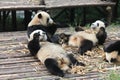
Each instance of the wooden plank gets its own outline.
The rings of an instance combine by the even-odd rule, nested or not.
[[[0,10],[4,10],[2,11],[9,10],[45,10],[45,6],[43,5],[18,5],[20,6],[16,5],[6,5],[8,6],[4,5],[2,6],[0,6]]]
[[[39,77],[41,76],[35,77],[31,77],[19,79],[13,79],[16,80],[62,80],[62,78],[58,77],[59,76],[46,75],[47,76],[43,76]],[[70,78],[69,80],[71,80]],[[67,80],[68,80],[69,79],[67,79]],[[63,79],[63,80],[64,80],[64,79]],[[65,80],[66,80],[66,79],[65,79]]]
[[[0,47],[1,45],[0,50],[1,51],[5,50],[3,51],[10,50],[15,50],[26,49],[27,47],[27,45],[26,44],[18,43],[14,43],[12,46],[11,43],[9,44],[9,43],[4,45],[2,44],[1,43]],[[7,45],[8,45],[8,46],[7,47]]]
[[[32,66],[29,64],[30,65],[26,65],[21,67],[22,66],[10,68],[4,68],[0,69],[0,75],[9,74],[21,73],[34,72],[38,71],[39,72],[45,71],[47,69],[44,67],[36,66]]]
[[[69,8],[74,7],[87,6],[108,6],[106,5],[112,6],[116,4],[113,2],[104,1],[96,0],[86,0],[88,1],[84,0],[45,0],[46,7],[47,9],[60,8]]]
[[[12,58],[4,59],[0,59],[0,65],[5,64],[17,63],[30,62],[35,61],[39,61],[36,59],[33,58],[35,57],[23,57],[21,58]]]
[[[39,61],[32,61],[34,62],[31,62],[27,63],[29,62],[18,63],[6,64],[4,64],[0,65],[0,69],[7,69],[16,68],[29,66],[33,67],[37,67],[40,66],[38,67],[43,68],[43,66],[42,64],[41,66]]]
[[[24,73],[26,72],[22,73],[14,74],[0,75],[0,79],[2,80],[6,80],[10,79],[11,80],[15,79],[19,79],[31,77],[37,77],[49,75],[51,73],[47,73],[45,70],[45,72],[43,71],[41,72],[30,72]]]
[[[28,57],[32,56],[28,53],[19,53],[21,52],[17,53],[18,52],[14,53],[4,53],[0,54],[0,59],[15,58],[17,58],[20,57],[18,58],[24,57]]]

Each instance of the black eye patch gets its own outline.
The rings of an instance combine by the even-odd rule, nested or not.
[[[99,23],[97,23],[97,26],[99,26]]]
[[[40,18],[42,18],[42,14],[38,14],[38,18],[42,19]]]
[[[49,23],[49,18],[47,18],[47,23]]]

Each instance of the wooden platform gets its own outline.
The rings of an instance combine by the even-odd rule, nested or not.
[[[13,28],[11,29],[14,31],[18,30],[17,29],[17,20],[16,15],[17,17],[16,11],[20,11],[20,10],[24,11],[24,23],[25,27],[24,30],[26,30],[26,27],[30,20],[31,20],[32,12],[30,11],[34,11],[36,12],[38,10],[44,10],[57,9],[61,9],[59,8],[65,9],[67,8],[71,9],[70,13],[71,13],[70,19],[72,23],[73,22],[75,17],[75,15],[74,17],[75,13],[74,11],[76,7],[84,7],[83,14],[83,23],[81,24],[85,25],[86,23],[86,11],[85,7],[92,6],[102,6],[100,7],[107,6],[105,7],[110,6],[115,6],[116,3],[114,2],[105,1],[97,0],[18,0],[20,1],[16,0],[0,0],[0,27],[2,28],[1,31],[6,31],[7,20],[8,16],[11,16],[12,21],[11,23]],[[108,18],[107,20],[108,24],[111,22],[112,14],[112,10],[108,12]],[[58,14],[61,14],[61,11],[60,13]],[[63,13],[64,10],[62,12]]]
[[[85,6],[83,7],[92,6],[113,6],[116,4],[113,2],[104,1],[98,0],[45,0],[46,8],[47,9],[60,8],[65,8],[78,7]]]
[[[45,67],[46,66],[41,65],[39,61],[35,58],[31,56],[30,55],[27,48],[26,47],[27,39],[26,35],[26,31],[22,31],[20,32],[1,32],[0,35],[0,80],[25,80],[29,79],[32,80],[30,79],[39,80],[37,79],[42,80],[64,80],[62,79],[69,80],[79,80],[83,79],[85,80],[89,80],[93,79],[98,80],[102,78],[102,77],[100,76],[105,74],[105,71],[104,73],[96,72],[90,72],[84,75],[72,74],[66,74],[64,78],[61,78],[57,76],[54,76],[49,73],[48,72]],[[120,69],[120,67],[118,67],[118,72]]]
[[[112,6],[116,4],[114,2],[110,2],[97,0],[72,0],[74,1],[70,0],[44,0],[44,4],[42,5],[41,6],[40,0],[19,0],[19,3],[18,0],[0,0],[0,10],[32,10],[36,9],[34,10],[46,9],[61,8],[68,8],[73,7],[88,6]]]

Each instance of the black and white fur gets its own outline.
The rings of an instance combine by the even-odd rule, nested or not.
[[[78,62],[76,58],[71,54],[69,53],[70,54],[66,53],[66,52],[61,46],[53,43],[47,42],[45,43],[47,44],[40,45],[39,43],[39,39],[41,34],[37,32],[32,36],[29,37],[31,38],[28,44],[28,48],[31,54],[35,56],[37,56],[37,57],[46,67],[51,74],[56,75],[63,77],[64,76],[64,72],[65,72],[71,68],[69,67],[73,64],[74,66],[75,64],[78,65],[84,66],[86,65],[81,62]]]
[[[51,37],[51,41],[52,43],[56,43],[61,45],[64,44],[68,45],[69,38],[71,34],[59,33],[61,34],[56,34],[52,36],[54,37]]]
[[[110,63],[113,61],[119,60],[120,56],[120,40],[113,40],[109,42],[104,45],[104,53],[105,51],[106,60]]]
[[[95,22],[91,24],[91,30],[92,28],[91,33],[84,31],[79,31],[75,33],[70,36],[68,44],[71,46],[78,47],[79,49],[79,53],[82,54],[83,54],[87,51],[92,49],[93,47],[94,46],[98,44],[102,45],[104,43],[107,36],[107,34],[105,30],[105,26],[104,22],[103,22],[99,20],[95,21]]]
[[[55,30],[53,30],[54,28],[53,28],[54,26],[51,27],[51,25],[53,25],[54,24],[54,22],[48,13],[44,11],[41,11],[36,14],[31,21],[29,22],[29,24],[28,24],[28,28],[27,28],[28,41],[30,39],[30,35],[34,30],[43,30],[44,32],[46,32],[48,38],[49,35],[51,36],[53,34],[55,33],[56,29]],[[54,31],[52,32],[52,31]],[[50,31],[51,31],[51,32]],[[51,34],[50,34],[51,33]]]
[[[66,24],[55,23],[47,12],[43,11],[41,11],[36,14],[35,15],[31,21],[29,22],[27,30],[28,39],[29,41],[30,35],[34,30],[44,30],[42,31],[46,32],[48,39],[49,42],[50,40],[50,39],[54,34],[56,32],[57,28],[68,27],[68,25]]]

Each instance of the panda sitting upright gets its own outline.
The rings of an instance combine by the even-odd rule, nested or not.
[[[98,44],[102,45],[105,41],[106,37],[107,39],[107,34],[105,30],[105,26],[106,27],[104,22],[103,22],[99,20],[95,21],[95,22],[91,24],[91,29],[92,29],[90,33],[86,31],[79,31],[75,33],[70,36],[68,44],[70,45],[68,46],[74,46],[79,48],[79,53],[82,54],[83,54],[87,51],[92,49],[93,47],[94,46]]]
[[[30,37],[30,35],[34,30],[43,30],[44,32],[46,32],[48,38],[51,37],[51,35],[53,35],[55,32],[56,31],[56,27],[54,26],[54,22],[48,13],[44,11],[41,11],[37,13],[36,15],[33,17],[33,19],[29,22],[29,24],[28,24],[28,28],[27,28],[28,41]],[[55,27],[55,28],[54,28]]]
[[[43,64],[45,65],[48,70],[51,74],[56,75],[63,77],[64,76],[64,72],[65,72],[70,69],[71,65],[75,65],[74,64],[78,65],[85,66],[85,64],[81,62],[76,61],[78,60],[73,56],[74,55],[70,53],[66,53],[66,51],[59,45],[53,43],[47,42],[46,43],[42,45],[43,44],[39,44],[39,40],[45,38],[46,40],[46,38],[42,36],[45,36],[45,32],[41,30],[36,30],[31,33],[32,35],[30,36],[30,40],[28,44],[28,48],[30,52],[33,56],[37,56],[37,57],[42,63]]]
[[[66,24],[55,23],[47,12],[43,11],[39,11],[33,18],[29,23],[28,26],[27,31],[28,39],[29,41],[30,35],[34,30],[44,30],[42,31],[46,32],[48,39],[49,42],[50,40],[50,39],[54,34],[56,32],[57,28],[68,27],[68,25]]]

